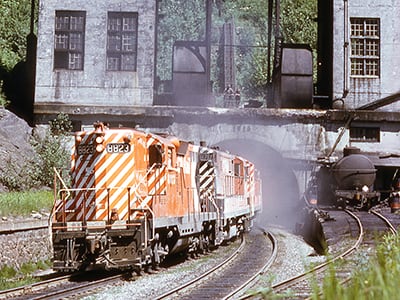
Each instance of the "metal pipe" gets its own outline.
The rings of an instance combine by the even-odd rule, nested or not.
[[[268,20],[267,37],[268,41],[267,46],[267,59],[268,57],[267,66],[267,82],[270,83],[271,81],[271,53],[272,27],[272,18],[273,4],[273,0],[269,0],[268,3]]]
[[[212,12],[212,1],[210,0],[205,0],[206,2],[206,31],[205,35],[206,53],[206,68],[207,88],[206,86],[207,92],[207,97],[211,91],[210,82],[210,75],[211,71],[210,70],[211,44],[211,32]]]
[[[343,0],[344,2],[344,41],[343,48],[344,52],[343,73],[343,94],[342,98],[343,100],[347,97],[348,91],[348,83],[349,73],[348,75],[349,70],[348,66],[349,62],[348,63],[349,57],[349,34],[348,29],[349,31],[348,24],[348,0]]]

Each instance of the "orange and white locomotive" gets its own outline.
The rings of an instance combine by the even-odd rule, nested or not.
[[[75,144],[73,148],[71,171],[71,187],[67,187],[59,175],[58,191],[54,207],[51,227],[54,255],[53,269],[61,271],[71,271],[93,266],[97,266],[107,269],[131,269],[137,271],[146,266],[159,263],[166,255],[182,251],[201,251],[210,246],[216,246],[248,229],[253,218],[261,209],[261,182],[257,171],[252,163],[240,157],[214,149],[179,140],[175,137],[152,134],[128,128],[109,129],[103,123],[95,123],[93,131],[83,131],[75,133]]]

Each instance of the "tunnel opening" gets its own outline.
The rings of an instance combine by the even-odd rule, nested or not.
[[[265,225],[272,224],[282,226],[290,230],[294,230],[297,223],[301,221],[301,207],[299,186],[298,181],[292,168],[289,162],[285,160],[279,152],[266,144],[254,140],[234,139],[219,142],[215,145],[222,150],[228,150],[232,153],[239,155],[255,163],[256,167],[260,172],[262,182],[263,204],[263,212],[258,216],[257,221],[261,225]]]

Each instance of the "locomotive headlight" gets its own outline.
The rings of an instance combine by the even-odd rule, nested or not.
[[[102,144],[98,144],[96,147],[96,151],[98,152],[102,152],[104,150],[104,146]]]
[[[99,144],[103,143],[104,139],[104,137],[102,136],[97,136],[95,140],[97,144]]]
[[[365,193],[369,192],[369,187],[365,185],[362,187],[362,191]]]
[[[75,139],[76,141],[76,142],[80,143],[82,141],[82,137],[79,135],[77,135]]]
[[[132,135],[130,134],[128,134],[124,136],[123,139],[125,143],[130,143],[132,139]]]

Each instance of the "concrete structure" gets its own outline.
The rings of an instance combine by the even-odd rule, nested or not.
[[[86,1],[72,0],[68,1],[42,0],[40,4],[38,27],[37,69],[36,78],[35,109],[45,103],[87,105],[105,104],[118,105],[152,105],[153,97],[153,83],[155,35],[155,21],[156,1],[131,0],[125,1]]]
[[[298,183],[300,191],[304,190],[305,184],[312,169],[319,158],[328,156],[335,157],[341,157],[343,148],[347,146],[359,147],[363,152],[378,152],[382,155],[400,156],[400,112],[341,111],[337,110],[319,111],[313,110],[273,109],[258,109],[252,108],[240,109],[159,106],[145,107],[112,107],[108,106],[96,107],[97,114],[93,114],[94,108],[66,105],[62,108],[65,113],[74,116],[75,120],[83,127],[90,127],[97,119],[109,122],[111,126],[131,126],[154,132],[164,132],[172,134],[184,140],[196,142],[205,141],[210,145],[220,146],[231,151],[257,162],[259,167],[273,165],[280,161],[285,161],[290,169],[294,170]],[[56,115],[47,115],[49,120]]]

